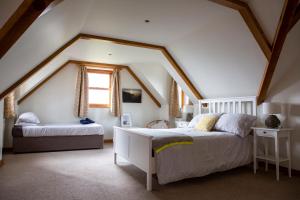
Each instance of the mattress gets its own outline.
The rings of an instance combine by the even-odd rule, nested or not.
[[[96,135],[103,135],[104,131],[103,126],[99,124],[94,123],[92,124],[83,125],[81,124],[50,124],[31,126],[15,126],[13,129],[13,136],[16,137],[33,137],[54,136],[75,136]]]
[[[219,132],[215,131],[209,132],[202,132],[192,128],[178,128],[174,129],[154,129],[143,130],[139,129],[138,131],[149,135],[153,135],[151,132],[157,131],[162,133],[165,132],[175,132],[188,135],[193,138],[193,144],[187,145],[178,145],[170,147],[159,153],[155,154],[156,171],[159,183],[164,184],[188,178],[199,177],[207,175],[216,172],[228,170],[240,166],[248,164],[252,161],[252,136],[248,136],[244,138],[227,132]]]
[[[192,129],[172,129],[171,131],[184,133],[192,137],[194,141],[192,145],[178,145],[161,152],[156,155],[156,168],[159,179],[159,183],[163,184],[193,177],[200,177],[211,173],[228,170],[240,166],[248,164],[252,161],[252,137],[248,135],[245,139],[231,133],[223,132],[203,132]]]

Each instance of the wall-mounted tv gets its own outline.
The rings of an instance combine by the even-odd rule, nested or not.
[[[123,88],[122,91],[122,101],[125,103],[141,103],[142,101],[142,90],[140,89],[129,89]]]

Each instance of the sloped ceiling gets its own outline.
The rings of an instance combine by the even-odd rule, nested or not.
[[[274,39],[276,32],[277,27],[281,14],[284,2],[284,0],[245,0],[243,1],[247,2],[253,12],[254,12],[256,17],[264,32],[268,39],[271,44]]]
[[[38,64],[67,41],[76,35],[77,35],[83,25],[89,9],[91,0],[66,0],[59,4],[50,12],[38,18],[26,31],[0,61],[0,71],[1,69],[0,78],[1,79],[0,86],[0,91],[3,91],[15,82],[26,73]]]
[[[60,54],[41,70],[33,76],[20,87],[22,87],[20,96],[22,96],[30,90],[34,86],[52,72],[56,70],[60,66],[69,60],[75,60],[105,63],[125,65],[129,66],[147,86],[151,92],[162,104],[166,104],[168,101],[168,94],[170,83],[170,77],[168,72],[163,65],[166,63],[165,58],[162,56],[160,51],[142,48],[120,45],[97,40],[79,40]],[[169,64],[165,67],[171,68]]]
[[[140,0],[84,0],[65,0],[54,9],[36,21],[0,61],[1,72],[0,77],[0,92],[5,89],[79,32],[112,37],[162,45],[168,48],[171,53],[203,96],[207,98],[233,96],[256,95],[266,63],[265,57],[238,12],[205,0],[166,0],[162,1],[156,0],[152,1]],[[282,5],[283,0],[268,0],[264,1],[248,0],[249,4],[266,32],[270,42],[274,36]],[[90,57],[96,53],[80,47],[81,51],[74,51],[74,55],[63,56],[53,61],[58,63],[67,57]],[[148,63],[155,62],[164,67],[174,77],[174,72],[170,71],[165,62],[160,63],[152,60]],[[136,70],[133,60],[128,63]],[[141,76],[150,68],[140,71]],[[151,23],[144,23],[147,18]],[[121,57],[119,62],[125,62]],[[87,48],[91,50],[97,47]],[[95,59],[103,59],[99,56]]]

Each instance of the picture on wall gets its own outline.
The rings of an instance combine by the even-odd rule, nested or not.
[[[123,88],[122,91],[122,101],[125,103],[141,103],[142,101],[142,90],[140,89],[129,89]]]

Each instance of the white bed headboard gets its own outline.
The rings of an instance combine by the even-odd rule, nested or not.
[[[207,99],[199,100],[199,113],[243,113],[252,115],[256,116],[257,112],[257,107],[256,96],[250,96],[246,97],[235,97],[227,98]]]

